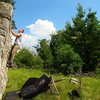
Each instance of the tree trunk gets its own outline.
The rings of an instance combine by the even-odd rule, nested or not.
[[[0,2],[0,100],[2,99],[2,95],[4,92],[6,86],[7,80],[7,70],[8,70],[6,66],[7,62],[7,61],[11,47],[11,36],[10,32],[11,20],[13,11],[13,7],[9,4],[8,3]]]

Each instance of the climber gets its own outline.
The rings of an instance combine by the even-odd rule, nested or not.
[[[15,55],[16,54],[18,49],[19,49],[21,41],[22,41],[22,34],[24,31],[24,29],[19,29],[18,32],[18,34],[11,30],[12,35],[16,37],[13,45],[11,49],[11,51],[8,61],[8,67],[16,68],[15,67],[14,62],[13,62]]]

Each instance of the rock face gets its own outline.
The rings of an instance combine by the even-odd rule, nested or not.
[[[7,80],[7,69],[6,65],[9,54],[11,47],[11,36],[10,32],[11,22],[13,10],[13,8],[10,4],[2,2],[0,2],[0,100],[2,99],[2,95],[4,92],[6,86]]]

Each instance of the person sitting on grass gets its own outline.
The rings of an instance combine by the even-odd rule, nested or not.
[[[18,49],[19,49],[21,41],[22,41],[22,34],[24,33],[24,29],[19,29],[18,32],[18,34],[11,30],[12,35],[16,37],[13,45],[11,49],[11,51],[8,62],[8,67],[16,68],[15,67],[14,62],[14,58],[16,54]]]

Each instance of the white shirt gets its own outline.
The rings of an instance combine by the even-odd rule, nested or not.
[[[15,38],[15,40],[14,44],[16,44],[20,45],[22,40],[22,32],[21,34],[20,32],[21,36]]]

